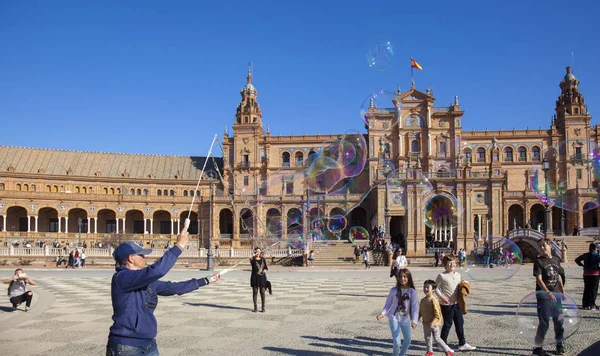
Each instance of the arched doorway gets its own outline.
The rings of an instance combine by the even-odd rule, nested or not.
[[[266,225],[267,237],[274,237],[279,238],[281,237],[282,227],[281,214],[279,210],[275,208],[272,208],[267,211],[266,218]]]
[[[84,233],[88,233],[88,229],[87,212],[83,209],[79,208],[70,209],[67,215],[68,217],[68,232]]]
[[[172,234],[172,221],[171,215],[168,211],[164,210],[157,210],[153,215],[153,232],[160,234]]]
[[[592,202],[589,202],[584,205],[583,211],[585,212],[583,218],[583,226],[584,228],[589,227],[598,227],[598,207],[596,207],[596,204]]]
[[[116,214],[113,210],[107,209],[103,209],[97,212],[97,226],[98,230],[97,233],[116,233],[117,229],[117,225]]]
[[[287,221],[285,222],[287,230],[288,237],[295,237],[303,235],[303,218],[301,210],[297,208],[293,208],[288,211],[287,216]]]
[[[225,208],[220,211],[219,216],[219,238],[233,238],[233,215],[231,210]]]
[[[189,214],[190,224],[188,228],[188,233],[191,235],[195,235],[199,234],[198,217],[198,213],[193,211],[182,211],[179,216],[179,220],[181,223],[181,229],[183,229],[185,222]]]
[[[540,231],[545,231],[545,227],[541,227],[544,226],[545,222],[545,207],[540,204],[536,204],[531,207],[530,211],[531,227],[533,229],[538,229],[538,225],[540,227]]]
[[[240,217],[240,238],[251,238],[254,233],[254,216],[253,211],[247,208],[243,208],[241,212]]]
[[[508,230],[519,229],[525,227],[524,222],[524,210],[522,206],[518,204],[514,204],[509,207],[508,212]]]
[[[58,212],[55,208],[45,207],[38,210],[38,232],[59,232],[58,219]]]
[[[128,210],[125,215],[125,220],[124,233],[143,234],[146,232],[145,226],[144,215],[142,211],[138,210]]]
[[[7,226],[5,227],[6,231],[18,231],[25,232],[29,231],[29,224],[27,211],[25,208],[18,206],[14,206],[7,209],[7,217],[6,222]]]

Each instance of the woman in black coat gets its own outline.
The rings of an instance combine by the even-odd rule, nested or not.
[[[253,257],[249,259],[251,264],[252,269],[250,282],[253,290],[253,296],[254,308],[253,312],[257,312],[257,295],[260,290],[262,307],[260,312],[265,312],[265,289],[267,286],[267,281],[266,272],[268,269],[266,261],[262,256],[262,252],[260,248],[255,248]]]

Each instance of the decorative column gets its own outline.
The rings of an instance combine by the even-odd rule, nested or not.
[[[150,234],[153,234],[153,218],[151,218],[149,219],[150,223]]]
[[[34,215],[35,223],[35,231],[37,234],[38,230],[38,218],[40,218],[36,215],[35,217]]]
[[[94,219],[94,233],[96,233],[97,235],[98,231],[97,225],[98,219],[96,216]]]
[[[31,232],[31,227],[30,229],[31,223],[31,216],[27,216],[28,225],[27,228],[27,232]]]
[[[172,225],[171,226],[172,230],[171,228],[171,234],[175,234],[175,219],[172,218],[171,221]]]
[[[62,219],[59,215],[58,220],[58,232],[60,233],[62,232],[61,225]]]
[[[66,216],[65,219],[65,233],[68,233],[68,216]]]
[[[91,233],[91,219],[88,215],[87,220],[87,228],[86,233]]]
[[[118,218],[116,218],[116,233],[119,234],[119,223],[120,219]]]
[[[3,230],[6,231],[7,231],[6,222],[7,217],[6,215],[2,215],[3,221]]]

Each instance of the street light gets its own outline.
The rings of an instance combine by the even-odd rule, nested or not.
[[[542,169],[544,173],[545,181],[545,222],[544,235],[546,238],[548,232],[550,217],[550,210],[548,194],[548,181],[547,174],[550,169],[550,163],[546,157],[545,156],[542,162]]]
[[[209,228],[208,241],[207,264],[207,270],[209,271],[214,271],[212,258],[213,257],[212,248],[212,214],[213,190],[213,186],[211,182],[209,190],[210,188],[209,213]]]
[[[559,184],[559,190],[561,198],[561,203],[562,207],[561,208],[561,236],[566,236],[565,231],[565,223],[564,204],[565,206],[564,199],[564,195],[566,186],[566,182],[564,181],[560,181]]]
[[[82,219],[80,216],[78,219],[78,246],[81,247],[81,231]]]
[[[389,233],[389,210],[388,189],[388,177],[392,172],[392,171],[388,164],[385,164],[383,174],[386,179],[385,182],[385,208],[384,212],[385,222],[384,224],[385,234],[391,236]]]

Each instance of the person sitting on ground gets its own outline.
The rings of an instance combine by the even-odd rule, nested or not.
[[[9,284],[8,291],[8,295],[12,304],[12,310],[16,311],[18,306],[25,302],[26,304],[25,311],[27,312],[31,310],[31,305],[33,294],[31,291],[27,291],[26,284],[35,285],[37,284],[27,276],[21,268],[16,269],[13,277],[5,279],[2,282],[5,284]]]

